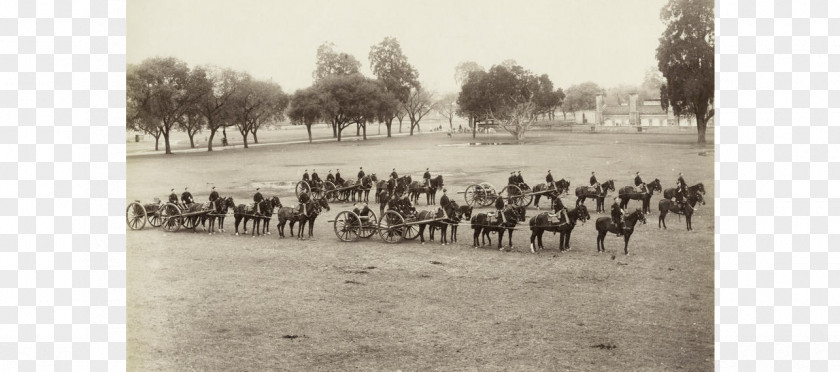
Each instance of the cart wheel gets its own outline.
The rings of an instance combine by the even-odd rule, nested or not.
[[[405,227],[405,221],[401,215],[393,211],[386,211],[382,218],[378,222],[378,231],[381,238],[388,243],[398,243],[403,239]]]
[[[160,215],[162,207],[158,206],[154,211],[147,211],[147,217],[149,224],[153,227],[160,227],[162,222],[161,215]]]
[[[200,215],[192,215],[188,216],[182,216],[182,224],[184,228],[189,229],[193,229],[193,230],[197,227],[200,222],[199,219],[200,219]]]
[[[524,207],[526,207],[530,206],[534,199],[534,195],[529,193],[523,196],[522,197],[522,202]]]
[[[179,230],[182,224],[182,218],[181,213],[179,207],[171,203],[167,203],[161,208],[160,212],[161,224],[164,230],[171,232],[175,232]]]
[[[306,192],[304,193],[311,194],[311,189],[309,185],[305,182],[303,181],[299,181],[296,185],[295,190],[295,194],[298,199],[302,193]]]
[[[138,230],[143,228],[146,224],[147,216],[145,209],[140,203],[136,202],[132,202],[126,209],[126,218],[127,226],[132,230]]]
[[[482,207],[483,205],[484,207],[493,205],[498,196],[498,194],[494,186],[486,182],[479,184],[482,186],[484,195]]]
[[[485,197],[483,187],[480,185],[475,184],[467,187],[467,188],[464,194],[466,205],[473,207],[477,207],[483,205],[483,198]]]
[[[523,206],[524,201],[522,196],[523,194],[520,188],[515,185],[511,184],[506,186],[498,196],[506,200],[511,204],[517,206]]]
[[[329,181],[325,181],[323,185],[324,194],[324,198],[325,198],[329,201],[335,201],[337,196],[336,188],[335,184]]]
[[[359,236],[357,232],[361,227],[358,223],[359,219],[353,212],[343,211],[337,215],[334,221],[334,230],[337,236],[341,241],[350,242],[358,240]]]
[[[360,230],[359,231],[359,237],[364,238],[369,238],[374,235],[377,231],[377,217],[372,210],[369,212],[368,221],[362,221]]]
[[[420,231],[419,225],[415,224],[406,224],[405,228],[404,237],[407,240],[413,240],[419,237]],[[415,222],[413,221],[406,221],[409,222]]]

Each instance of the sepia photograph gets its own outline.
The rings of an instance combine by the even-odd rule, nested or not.
[[[126,240],[127,368],[132,371],[219,371],[330,370],[704,371],[715,369],[715,12],[713,0],[404,1],[128,0],[126,11]]]

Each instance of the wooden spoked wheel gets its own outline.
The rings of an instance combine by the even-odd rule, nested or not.
[[[297,198],[301,198],[299,197],[304,193],[310,194],[311,197],[311,189],[309,185],[309,184],[304,181],[300,181],[296,184],[295,189],[295,194]]]
[[[154,227],[159,227],[161,226],[162,220],[160,215],[161,207],[157,206],[154,211],[147,211],[147,218],[150,225]]]
[[[504,199],[510,204],[517,206],[524,206],[524,202],[523,193],[519,187],[511,184],[506,186],[498,196]]]
[[[407,223],[404,230],[404,238],[407,240],[413,240],[419,237],[420,231],[419,225],[415,224],[411,224],[410,221],[408,225]]]
[[[137,230],[141,229],[145,226],[147,219],[147,214],[143,205],[138,202],[133,202],[129,204],[126,210],[126,222],[128,227],[132,230]]]
[[[369,238],[374,235],[377,231],[377,217],[372,210],[369,213],[367,220],[362,220],[360,215],[361,227],[359,231],[359,237],[364,238]]]
[[[358,240],[359,236],[359,230],[361,230],[360,220],[355,213],[348,211],[343,211],[337,215],[334,221],[334,230],[336,235],[341,241],[348,242],[352,242]]]
[[[391,244],[400,242],[404,238],[405,228],[405,220],[401,215],[393,211],[387,211],[378,222],[378,232],[383,241]]]
[[[323,197],[327,199],[329,201],[335,201],[337,197],[336,187],[335,184],[329,181],[325,181],[323,185]]]
[[[182,218],[181,213],[179,207],[171,203],[167,203],[162,207],[160,211],[161,225],[165,230],[171,232],[175,232],[179,230],[182,224]]]
[[[184,228],[189,229],[193,229],[193,230],[197,227],[200,222],[200,215],[191,215],[187,216],[182,216],[182,224]]]
[[[483,202],[482,206],[487,207],[485,206],[490,206],[494,204],[498,194],[495,188],[492,184],[483,181],[480,185],[482,186],[484,194]]]

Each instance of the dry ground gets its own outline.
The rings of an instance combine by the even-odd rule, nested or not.
[[[360,165],[384,177],[393,167],[418,179],[427,166],[434,175],[443,174],[450,196],[463,204],[460,192],[473,182],[487,181],[500,188],[510,170],[522,170],[527,182],[536,185],[550,168],[556,179],[567,178],[575,186],[587,183],[593,169],[601,180],[614,178],[617,187],[631,184],[635,170],[648,180],[659,178],[669,188],[681,170],[689,183],[704,182],[708,203],[695,214],[693,232],[686,232],[684,222],[669,214],[669,230],[657,229],[655,213],[632,236],[629,256],[621,255],[622,239],[607,236],[607,254],[596,254],[594,222],[575,228],[569,253],[557,253],[557,237],[546,233],[546,252],[528,253],[528,231],[515,232],[513,252],[471,248],[471,231],[462,226],[457,244],[443,246],[412,241],[390,246],[377,238],[342,244],[325,221],[351,205],[337,204],[317,222],[314,240],[279,239],[275,229],[269,237],[232,236],[232,217],[226,221],[227,233],[212,235],[182,231],[172,234],[154,228],[128,232],[128,364],[130,370],[431,370],[627,370],[634,371],[713,370],[714,361],[714,196],[713,146],[697,147],[694,135],[531,133],[526,145],[464,146],[473,140],[468,136],[427,135],[413,138],[307,145],[282,145],[221,152],[128,158],[128,200],[165,198],[171,188],[190,187],[197,199],[206,200],[211,181],[224,196],[231,195],[241,204],[260,186],[264,195],[279,195],[285,205],[294,204],[292,186],[305,168],[316,168],[323,178],[327,169],[341,168],[346,178],[354,176]],[[510,136],[481,136],[476,142],[509,143]],[[586,202],[595,219],[594,202]]]

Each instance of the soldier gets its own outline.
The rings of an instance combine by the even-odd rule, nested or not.
[[[360,180],[365,176],[365,172],[364,172],[362,167],[360,167],[360,171],[358,172],[357,177],[358,181],[362,181]]]
[[[553,177],[551,173],[551,170],[548,170],[547,173],[545,180],[546,180],[547,188],[548,189],[555,190],[556,192],[556,185],[554,181]]]
[[[395,172],[395,168],[392,168],[392,173],[391,171],[390,176],[394,178],[398,178],[398,175],[396,171]]]
[[[329,170],[327,175],[326,180],[330,182],[335,183],[335,177],[331,172],[331,170]]]
[[[680,171],[676,184],[675,198],[677,202],[680,209],[684,209],[684,207],[687,191],[686,184],[681,172]]]
[[[599,195],[601,193],[601,189],[600,184],[597,180],[595,174],[594,170],[591,174],[590,181],[590,186],[594,188]]]
[[[614,202],[611,208],[611,212],[612,222],[618,227],[618,231],[617,236],[623,235],[624,224],[623,223],[624,211],[620,208],[619,201],[619,197],[614,197]]]
[[[570,221],[568,216],[566,207],[564,205],[559,197],[556,197],[552,203],[553,208],[555,216],[556,216],[558,212],[561,212],[563,219],[559,222],[564,223],[569,223]]]
[[[447,212],[447,211],[446,207],[450,204],[450,200],[446,193],[448,189],[444,188],[442,190],[443,194],[441,198],[439,203],[440,207],[442,210],[446,219],[450,218]]]
[[[637,170],[636,175],[636,176],[634,180],[635,187],[642,192],[646,193],[647,192],[646,185],[642,179],[641,178],[638,171]]]
[[[400,202],[402,213],[405,215],[411,214],[410,213],[412,207],[412,204],[410,199],[408,193],[406,193],[401,200],[401,204]]]
[[[508,184],[517,184],[517,179],[515,175],[515,172],[511,172],[509,177],[508,180]]]
[[[302,177],[302,180],[308,184],[309,184],[310,178],[310,176],[307,169],[305,169],[305,171]]]
[[[390,198],[387,203],[387,206],[388,210],[392,210],[398,212],[399,212],[401,203],[400,199],[394,198]]]
[[[188,190],[188,187],[185,187],[184,191],[181,196],[181,199],[184,206],[187,207],[194,202],[193,198],[191,194]]]
[[[497,198],[495,202],[495,206],[497,215],[497,220],[501,221],[503,223],[507,223],[506,218],[504,215],[505,202],[504,202],[503,198]]]
[[[219,198],[219,196],[218,192],[215,191],[215,186],[212,186],[211,189],[212,190],[209,197],[209,201],[213,202],[214,201]]]
[[[305,216],[307,215],[306,206],[306,205],[310,200],[308,193],[304,192],[302,192],[298,199],[299,203],[297,212]]]
[[[259,191],[261,189],[257,186],[255,194],[253,196],[254,205],[254,209],[256,212],[256,214],[261,214],[261,210],[260,203],[265,199]]]
[[[315,169],[313,169],[313,172],[311,178],[312,181],[315,186],[320,186],[322,182],[322,181],[317,173]]]
[[[335,180],[338,186],[343,186],[344,182],[344,180],[341,176],[340,171],[340,169],[336,169],[336,171]]]
[[[171,193],[169,196],[169,203],[172,203],[176,205],[179,205],[178,196],[175,192],[173,187],[172,189],[171,187]]]
[[[362,224],[366,223],[369,219],[369,215],[371,211],[366,202],[360,202],[358,203],[354,203],[354,207],[353,212],[354,213],[360,217]],[[361,204],[361,208],[360,209],[359,204]]]
[[[522,187],[520,188],[530,189],[530,188],[525,182],[522,176],[521,175],[521,171],[522,170],[518,171],[517,176],[516,175],[517,186]]]
[[[423,176],[424,182],[425,187],[430,187],[431,185],[430,186],[431,175],[429,171],[429,168],[426,168],[426,170]]]

